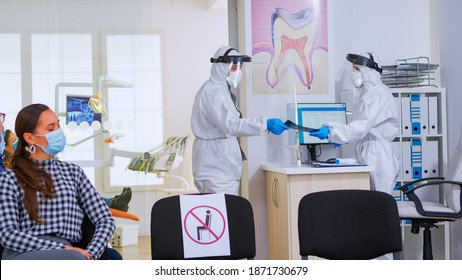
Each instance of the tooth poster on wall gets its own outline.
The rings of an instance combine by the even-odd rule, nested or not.
[[[327,22],[327,0],[252,0],[251,6],[252,44],[252,86],[254,94],[267,94],[292,93],[295,89],[297,94],[326,94],[328,90],[328,45]]]

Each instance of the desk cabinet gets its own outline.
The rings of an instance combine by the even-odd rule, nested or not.
[[[285,174],[266,170],[267,205],[268,213],[268,235],[269,255],[270,259],[300,259],[298,235],[298,206],[302,197],[309,193],[327,190],[344,189],[370,189],[369,175],[369,171],[357,172],[333,173],[309,174]]]

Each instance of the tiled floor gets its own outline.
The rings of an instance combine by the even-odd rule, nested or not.
[[[132,245],[121,247],[114,247],[123,257],[124,260],[151,260],[151,259],[150,236],[139,236],[138,239],[138,243],[134,245]]]

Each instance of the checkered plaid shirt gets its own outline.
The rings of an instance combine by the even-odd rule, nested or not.
[[[81,225],[85,213],[96,226],[94,237],[86,249],[95,260],[100,257],[107,245],[115,229],[115,223],[108,207],[79,166],[54,159],[43,161],[35,161],[51,175],[55,184],[56,198],[46,199],[42,193],[37,194],[39,205],[39,215],[46,224],[39,224],[31,220],[23,204],[24,191],[18,184],[15,174],[12,170],[5,170],[0,176],[0,241],[4,247],[20,252],[41,250],[62,249],[66,246],[53,241],[36,238],[40,236],[50,235],[63,238],[71,242],[75,242],[81,240]]]

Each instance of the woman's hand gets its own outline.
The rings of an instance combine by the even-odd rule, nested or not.
[[[88,260],[90,260],[92,256],[90,253],[83,249],[78,247],[74,247],[69,245],[64,248],[67,250],[74,250],[79,252],[85,256]]]

